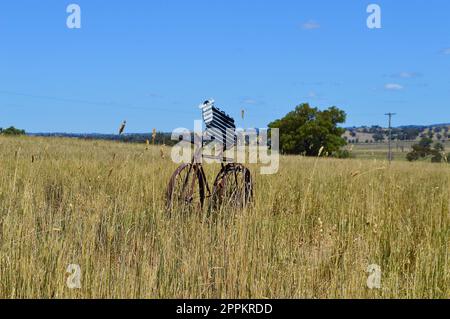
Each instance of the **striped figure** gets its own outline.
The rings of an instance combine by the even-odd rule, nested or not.
[[[215,140],[223,144],[223,151],[230,149],[236,144],[236,137],[235,130],[236,128],[234,119],[232,118],[214,105],[214,100],[206,100],[200,107],[202,110],[202,116],[206,126],[205,136],[211,140]]]

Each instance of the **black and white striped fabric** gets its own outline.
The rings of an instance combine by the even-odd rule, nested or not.
[[[236,137],[235,130],[236,128],[234,119],[222,111],[218,108],[214,106],[214,101],[205,101],[201,106],[203,119],[207,128],[205,132],[207,136],[214,140],[221,141],[223,144],[224,150],[230,149],[234,146],[236,141]]]

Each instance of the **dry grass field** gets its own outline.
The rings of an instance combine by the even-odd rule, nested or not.
[[[388,160],[388,143],[359,143],[357,144],[349,144],[344,148],[350,151],[353,156],[357,159],[367,159]],[[412,150],[412,146],[418,143],[418,141],[392,141],[392,155],[394,161],[407,161],[406,156]],[[450,141],[441,141],[440,143],[443,145],[447,153],[450,149]],[[419,159],[419,161],[430,162],[430,157],[423,159]]]
[[[395,162],[389,167],[386,161],[357,159],[345,160],[292,157],[282,157],[278,175],[260,176],[256,166],[251,166],[255,182],[254,206],[242,211],[222,211],[212,216],[201,213],[167,215],[164,208],[164,192],[170,176],[176,165],[171,162],[168,147],[162,159],[159,146],[146,150],[145,145],[68,139],[19,137],[15,138],[0,137],[0,298],[314,298],[450,298],[450,165],[443,164]],[[79,264],[81,269],[81,289],[69,289],[66,284],[68,264]],[[381,289],[367,289],[367,267],[372,264],[381,266]],[[218,167],[206,167],[210,182],[218,171]]]

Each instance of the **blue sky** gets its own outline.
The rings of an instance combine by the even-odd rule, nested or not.
[[[192,128],[194,119],[200,118],[199,103],[208,98],[214,98],[219,106],[238,119],[242,108],[246,109],[246,119],[237,121],[241,127],[264,127],[271,121],[282,116],[304,101],[321,108],[335,105],[345,110],[348,116],[346,125],[385,125],[385,111],[398,112],[393,125],[450,122],[450,2],[446,0],[347,1],[313,0],[272,1],[253,0],[165,1],[107,0],[42,1],[8,0],[0,3],[0,128],[14,125],[30,132],[90,132],[115,133],[122,120],[128,120],[128,132],[148,132],[155,128],[166,132],[178,127]],[[378,3],[382,10],[382,29],[368,30],[366,8],[369,3]],[[68,29],[66,8],[71,2],[81,6],[81,29]]]

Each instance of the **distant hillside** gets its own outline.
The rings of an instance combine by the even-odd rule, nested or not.
[[[51,137],[57,137],[76,138],[90,140],[107,140],[127,142],[134,143],[145,143],[148,139],[148,141],[152,142],[152,133],[130,133],[121,135],[115,134],[110,134],[88,133],[84,134],[68,133],[30,133],[26,135],[32,136]],[[157,132],[154,143],[157,144],[173,145],[177,142],[171,140],[171,133]]]
[[[445,142],[450,140],[450,123],[441,123],[443,124],[426,125],[406,125],[392,128],[392,140],[413,141],[419,140],[423,137],[429,137],[436,141],[441,141]],[[343,136],[349,144],[360,143],[379,143],[388,141],[388,128],[377,126],[362,126],[360,127],[351,127],[345,128],[345,132]],[[107,134],[89,133],[85,134],[63,133],[28,133],[32,136],[61,137],[88,139],[111,140],[129,142],[143,143],[147,140],[152,141],[152,133],[131,133],[122,135],[112,134]],[[156,144],[174,145],[177,142],[171,140],[171,133],[158,132],[155,139]]]
[[[426,125],[409,125],[392,128],[392,140],[412,141],[419,140],[424,137],[429,137],[436,141],[446,141],[450,140],[450,123],[445,123],[441,124],[437,124],[425,126]],[[363,126],[361,127],[355,127],[347,128],[343,136],[349,143],[367,143],[388,142],[389,131],[388,128],[377,126],[366,127],[368,126]]]

